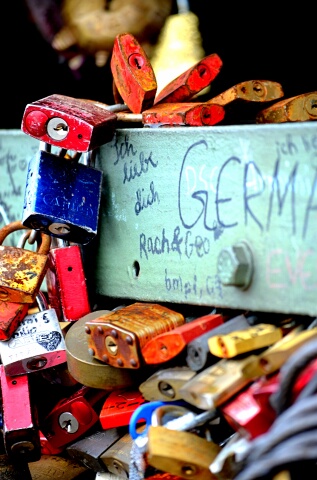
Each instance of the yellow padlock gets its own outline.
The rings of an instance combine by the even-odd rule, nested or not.
[[[32,304],[35,300],[45,276],[48,264],[47,261],[51,243],[51,237],[41,232],[41,242],[36,252],[24,248],[9,246],[3,246],[2,244],[6,237],[11,233],[21,229],[28,229],[19,221],[13,221],[0,229],[0,301],[5,301],[21,303],[28,303]]]

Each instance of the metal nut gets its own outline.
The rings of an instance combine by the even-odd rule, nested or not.
[[[232,246],[222,249],[219,255],[217,264],[218,274],[223,285],[232,286],[236,286],[244,289],[248,288],[251,282],[253,273],[253,255],[250,248],[246,242],[241,242]]]

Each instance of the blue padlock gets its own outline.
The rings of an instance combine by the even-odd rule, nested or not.
[[[82,163],[75,159],[62,157],[45,150],[39,150],[29,162],[25,189],[22,219],[23,225],[31,229],[39,230],[53,237],[61,238],[75,243],[87,244],[97,235],[102,186],[102,171]]]

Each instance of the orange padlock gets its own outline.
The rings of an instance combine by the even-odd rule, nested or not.
[[[33,303],[40,289],[41,285],[46,273],[48,255],[51,243],[51,236],[41,233],[41,242],[36,252],[23,248],[11,246],[3,246],[2,243],[9,234],[18,230],[28,228],[23,225],[21,221],[13,221],[0,229],[0,300],[5,301],[21,303]]]

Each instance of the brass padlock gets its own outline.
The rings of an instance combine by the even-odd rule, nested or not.
[[[216,477],[210,472],[209,466],[221,450],[220,446],[197,435],[195,433],[168,429],[163,426],[150,426],[148,432],[148,441],[146,458],[149,465],[155,468],[186,479],[190,478],[194,480],[215,480]]]
[[[21,221],[13,221],[0,229],[0,300],[21,303],[33,303],[39,291],[47,269],[47,262],[51,241],[51,236],[41,233],[41,243],[36,252],[19,247],[7,246],[3,246],[2,243],[9,234],[18,230],[28,228],[23,225]]]

